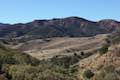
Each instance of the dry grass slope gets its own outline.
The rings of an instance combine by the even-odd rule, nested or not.
[[[80,53],[82,51],[87,52],[91,52],[101,47],[102,44],[104,39],[107,36],[105,35],[96,35],[98,36],[90,37],[74,38],[65,37],[61,38],[57,37],[58,38],[51,38],[46,41],[46,40],[39,39],[37,40],[32,40],[25,43],[22,43],[16,46],[16,48],[17,48],[24,51],[24,52],[29,54],[30,55],[39,59],[44,59],[51,58],[56,55],[72,55],[74,53]]]

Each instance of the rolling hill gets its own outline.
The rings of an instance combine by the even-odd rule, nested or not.
[[[36,57],[36,58],[41,60],[42,59],[46,59],[51,58],[57,55],[73,55],[75,53],[81,54],[79,53],[83,51],[87,53],[89,52],[93,52],[99,48],[101,47],[104,42],[105,38],[106,38],[107,34],[102,34],[104,35],[98,35],[93,37],[89,37],[73,38],[66,37],[60,38],[61,37],[54,38],[50,38],[46,41],[47,40],[41,39],[32,40],[25,42],[21,43],[15,46],[9,46],[14,49],[18,49],[34,57]]]
[[[21,23],[10,25],[12,24],[1,24],[0,27],[0,37],[5,37],[13,34],[14,32],[16,37],[29,37],[34,39],[35,38],[43,38],[60,37],[83,37],[94,36],[98,34],[101,34],[110,33],[114,31],[120,26],[120,22],[114,20],[108,19],[103,20],[96,22],[92,21],[77,17],[68,17],[66,18],[46,20],[36,20],[32,22],[26,23],[25,24]]]

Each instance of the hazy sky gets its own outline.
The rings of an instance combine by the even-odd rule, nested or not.
[[[59,18],[71,16],[77,16],[82,17],[87,19],[96,21],[97,20],[109,18],[113,19],[120,20],[120,0],[0,0],[0,22],[7,23],[14,23],[23,22],[23,23],[31,21],[37,19],[44,19]]]

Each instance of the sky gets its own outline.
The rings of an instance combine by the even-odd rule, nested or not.
[[[88,19],[89,20],[98,21],[102,19],[114,19],[120,21],[120,0],[0,0],[0,22],[5,23],[12,23],[10,24],[19,23],[24,23],[32,21],[38,19],[36,20],[43,19],[62,18],[73,16],[76,16]]]

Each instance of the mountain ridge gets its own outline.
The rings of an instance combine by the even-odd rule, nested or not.
[[[83,18],[77,17],[69,17],[65,18],[56,18],[48,20],[35,20],[31,22],[25,23],[12,24],[11,26],[11,24],[7,24],[3,27],[4,26],[0,27],[0,37],[4,37],[9,35],[10,34],[15,32],[17,37],[24,36],[31,36],[35,38],[43,38],[60,37],[83,37],[94,36],[98,34],[101,34],[110,33],[114,31],[118,28],[119,28],[120,24],[120,22],[115,20],[109,19],[107,19],[101,20],[97,22],[88,20]]]

